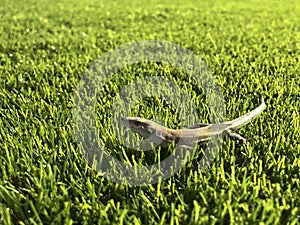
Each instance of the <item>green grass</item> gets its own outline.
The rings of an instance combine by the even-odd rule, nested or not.
[[[3,0],[0,9],[0,150],[0,224],[193,224],[297,224],[300,218],[300,123],[299,113],[300,103],[300,5],[298,1],[204,1],[152,1],[148,3],[139,1],[126,2],[118,1],[39,1]],[[161,40],[176,43],[189,49],[202,58],[215,74],[221,86],[226,103],[228,120],[250,111],[258,104],[256,92],[260,92],[265,96],[267,107],[261,116],[238,132],[244,136],[252,138],[248,152],[233,140],[226,140],[220,149],[220,153],[207,170],[197,170],[197,158],[188,163],[178,174],[158,184],[133,187],[112,182],[91,169],[81,154],[76,143],[72,127],[72,110],[74,93],[81,77],[94,60],[98,59],[106,52],[123,44],[140,40]],[[139,163],[145,163],[146,155],[129,151],[116,140],[110,125],[110,107],[118,91],[125,85],[143,75],[152,76],[164,76],[175,81],[193,98],[202,121],[207,122],[209,117],[204,94],[188,80],[183,72],[164,64],[140,63],[119,71],[98,98],[97,119],[100,136],[108,142],[109,149],[117,157],[126,161],[125,154],[140,156]],[[171,106],[166,107],[160,99],[146,99],[132,109],[132,114],[149,118],[157,115],[163,118],[167,126],[174,127],[181,122]],[[150,160],[157,160],[155,152],[162,150],[158,148],[150,153]],[[206,146],[198,145],[199,152]]]

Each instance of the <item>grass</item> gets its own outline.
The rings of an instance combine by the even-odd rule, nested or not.
[[[5,224],[249,224],[297,224],[300,216],[299,200],[300,140],[299,110],[300,106],[300,65],[299,61],[300,39],[299,1],[210,1],[202,2],[189,0],[186,4],[180,1],[123,2],[119,1],[36,1],[4,0],[0,7],[0,128],[0,223]],[[254,138],[246,155],[242,154],[246,150],[231,139],[224,142],[217,157],[207,170],[197,170],[197,159],[190,161],[179,173],[160,183],[136,187],[114,183],[90,168],[77,146],[72,127],[72,110],[75,91],[82,75],[93,62],[106,52],[122,44],[140,40],[162,40],[176,43],[191,50],[206,62],[218,79],[225,99],[228,119],[232,119],[249,111],[257,105],[256,92],[261,92],[265,96],[267,108],[260,117],[239,131],[243,136]],[[188,80],[183,72],[164,64],[142,63],[120,70],[100,94],[97,103],[97,122],[100,137],[108,141],[109,150],[125,162],[127,149],[116,139],[109,123],[112,102],[118,91],[133,80],[143,76],[163,76],[172,79],[193,98],[197,109],[204,122],[209,121],[204,94]],[[167,126],[174,127],[182,124],[172,106],[165,106],[163,101],[149,98],[142,101],[132,109],[131,114],[149,118],[156,116],[163,118]],[[139,163],[145,163],[148,155],[129,152],[129,158],[141,156]],[[162,150],[158,148],[149,153],[151,160],[157,160],[155,152]],[[200,152],[206,145],[197,146]]]

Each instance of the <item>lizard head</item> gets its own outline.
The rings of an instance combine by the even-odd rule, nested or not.
[[[143,118],[137,117],[123,117],[122,116],[121,121],[123,124],[125,126],[138,133],[142,136],[145,137],[149,137],[153,132],[156,128],[157,124],[149,120]]]

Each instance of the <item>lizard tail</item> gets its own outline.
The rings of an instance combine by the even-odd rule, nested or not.
[[[265,109],[266,105],[264,101],[264,100],[263,96],[259,93],[260,97],[260,105],[256,108],[248,113],[233,120],[224,123],[229,125],[228,128],[234,130],[235,130],[249,123],[252,119],[256,118],[259,114],[261,114],[264,109]]]

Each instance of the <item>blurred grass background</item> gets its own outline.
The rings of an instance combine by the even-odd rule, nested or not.
[[[98,1],[2,0],[0,7],[0,168],[0,223],[9,224],[297,224],[300,216],[299,203],[300,135],[299,116],[300,84],[299,67],[300,13],[298,1],[232,1],[163,1]],[[113,183],[92,170],[79,152],[72,130],[72,116],[73,96],[82,75],[93,62],[106,52],[123,44],[141,40],[161,40],[175,43],[191,50],[205,61],[219,81],[226,101],[227,117],[231,119],[249,111],[257,105],[256,92],[260,91],[266,97],[267,108],[263,114],[251,124],[241,129],[240,134],[253,138],[247,155],[241,154],[246,149],[229,139],[223,144],[219,154],[209,169],[200,171],[195,168],[195,160],[188,163],[178,174],[159,184],[135,187]],[[99,122],[107,127],[102,134],[104,138],[113,136],[109,123],[110,107],[116,91],[123,85],[143,75],[139,72],[146,68],[146,75],[171,77],[194,97],[199,116],[206,118],[205,97],[186,80],[181,72],[165,65],[143,64],[126,68],[118,73],[99,99],[97,115]],[[172,116],[166,117],[166,125],[175,127],[172,109],[166,109],[162,102],[152,101],[147,105],[142,101],[132,114],[149,118],[155,114]],[[116,141],[110,148],[122,158],[126,149]]]

